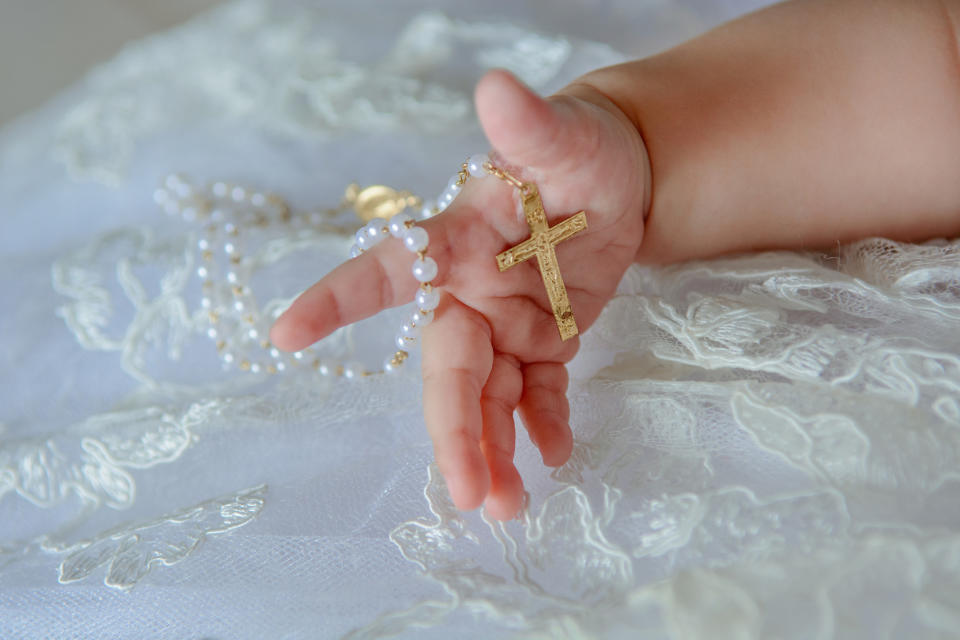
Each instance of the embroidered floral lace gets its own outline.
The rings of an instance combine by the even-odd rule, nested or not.
[[[871,238],[826,254],[775,252],[628,272],[572,367],[574,456],[562,469],[544,469],[528,440],[518,447],[518,463],[531,493],[523,519],[503,524],[454,510],[436,468],[422,422],[417,364],[398,376],[356,383],[295,371],[269,378],[222,371],[198,304],[196,228],[162,213],[151,199],[154,187],[171,170],[201,181],[227,179],[280,193],[301,210],[335,205],[348,182],[381,182],[430,194],[464,154],[484,146],[471,112],[470,89],[485,67],[506,66],[544,93],[593,68],[665,46],[749,7],[747,2],[547,3],[453,3],[441,12],[412,13],[388,3],[357,2],[348,8],[242,0],[130,47],[54,102],[0,132],[0,194],[3,204],[0,328],[0,638],[384,638],[947,638],[960,630],[960,245],[946,240],[916,246]],[[347,255],[350,237],[316,231],[267,234],[254,229],[252,288],[265,309],[277,309]],[[397,322],[391,315],[339,332],[324,348],[363,355],[365,337]]]

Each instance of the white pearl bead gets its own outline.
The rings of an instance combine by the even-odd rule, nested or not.
[[[433,311],[439,305],[439,291],[435,289],[428,291],[422,288],[416,293],[415,301],[418,308],[423,311]]]
[[[467,162],[467,169],[471,176],[476,177],[483,177],[488,173],[484,166],[489,160],[488,156],[485,154],[477,154],[470,157]]]
[[[401,370],[403,366],[407,359],[400,359],[394,362],[395,355],[391,355],[386,358],[384,364],[384,370],[388,373],[395,373]]]
[[[389,232],[395,237],[402,238],[407,229],[407,223],[411,222],[412,218],[407,214],[403,213],[399,213],[390,218],[388,224]]]
[[[416,252],[424,250],[428,246],[429,240],[428,233],[423,229],[419,227],[410,227],[406,232],[403,237],[404,246],[412,252]]]
[[[234,362],[235,358],[234,354],[230,352],[225,352],[222,357],[223,362],[226,364],[231,364]]]
[[[240,313],[244,312],[246,309],[246,305],[244,301],[240,299],[234,301],[233,306],[235,310]]]
[[[226,196],[229,190],[228,184],[219,181],[213,184],[212,189],[214,195],[221,198]]]
[[[207,334],[210,339],[215,340],[218,338],[219,334],[218,330],[214,327],[210,327],[207,331]]]
[[[154,191],[153,198],[155,203],[162,206],[169,200],[170,196],[169,192],[163,188],[158,188]]]
[[[363,229],[363,231],[369,240],[370,246],[374,246],[387,237],[383,229],[386,225],[386,221],[379,218],[375,218],[366,225]]]
[[[282,361],[279,361],[274,364],[275,369],[277,372],[281,372],[285,370],[286,366]]]
[[[258,207],[263,207],[266,203],[266,197],[263,193],[255,192],[250,197],[250,201],[253,206]]]
[[[269,350],[269,353],[273,359],[279,359],[284,355],[277,348],[274,347]]]
[[[212,306],[212,302],[211,298],[207,297],[202,297],[200,303],[202,308],[206,309],[210,309]]]
[[[435,261],[429,257],[425,257],[423,260],[419,259],[414,262],[412,269],[413,276],[420,282],[428,282],[433,280],[438,274],[438,267]]]
[[[435,201],[425,201],[418,217],[422,220],[428,219],[434,215]]]
[[[350,258],[355,258],[364,252],[355,244],[351,247],[350,254]]]
[[[197,217],[197,212],[196,208],[192,206],[187,206],[182,211],[182,216],[185,221],[190,222],[194,221]]]
[[[406,338],[412,338],[414,339],[418,337],[420,332],[419,327],[408,321],[401,326],[401,334]]]
[[[462,186],[459,182],[460,178],[459,174],[455,174],[448,182],[445,191],[451,193],[454,197],[460,193]]]
[[[246,189],[240,186],[235,186],[231,191],[231,198],[236,202],[241,202],[246,199],[247,195]]]
[[[215,209],[211,212],[210,217],[211,221],[217,223],[222,222],[225,218],[225,212],[221,209]]]
[[[208,250],[212,247],[209,238],[203,237],[198,239],[197,244],[199,250],[203,251]]]
[[[302,360],[305,354],[301,351],[297,351],[292,354],[293,358],[297,360]]]
[[[411,316],[411,322],[415,324],[418,327],[422,328],[427,326],[432,322],[434,315],[432,311],[424,311],[416,310]]]
[[[206,266],[202,265],[197,268],[196,273],[199,279],[206,279],[209,275],[209,270]]]
[[[250,372],[253,373],[259,373],[261,370],[261,365],[258,363],[251,363],[250,368]]]
[[[177,174],[169,174],[165,179],[164,183],[166,187],[172,190],[176,190],[182,181],[181,176]]]
[[[365,234],[365,227],[355,234],[355,240],[356,246],[362,250],[365,250],[371,246],[370,238]]]
[[[179,202],[175,200],[168,200],[164,206],[164,211],[169,215],[174,215],[179,214],[181,210],[181,206]]]
[[[415,338],[408,337],[401,333],[398,333],[395,339],[395,344],[402,350],[406,350],[410,348],[415,342]]]
[[[318,364],[317,369],[318,373],[323,376],[329,376],[335,373],[337,368],[336,365],[329,361],[323,360]]]
[[[362,363],[356,362],[349,362],[344,365],[343,376],[348,379],[357,379],[363,376],[364,370]]]
[[[438,206],[441,210],[445,210],[452,203],[456,196],[458,192],[454,192],[449,189],[445,189],[438,199]]]
[[[254,328],[250,328],[247,333],[248,337],[252,340],[257,340],[259,337],[259,332]]]

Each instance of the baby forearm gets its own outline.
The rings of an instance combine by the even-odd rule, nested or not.
[[[933,0],[797,0],[753,13],[655,57],[592,72],[581,80],[614,102],[641,132],[651,160],[652,190],[643,242],[637,256],[640,261],[666,262],[747,249],[821,247],[867,235],[883,235],[907,240],[960,233],[960,63],[951,12],[958,6]]]

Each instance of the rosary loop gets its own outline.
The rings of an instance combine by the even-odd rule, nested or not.
[[[207,327],[205,332],[214,343],[224,366],[255,374],[274,374],[296,368],[311,368],[322,375],[359,379],[395,372],[406,362],[423,329],[432,322],[440,297],[433,283],[440,268],[428,254],[429,232],[417,225],[412,212],[419,208],[417,217],[422,220],[438,215],[451,205],[469,179],[492,175],[519,190],[524,213],[531,232],[530,238],[496,256],[500,272],[536,257],[562,340],[575,336],[578,331],[553,248],[560,242],[586,229],[586,216],[582,211],[550,228],[537,187],[492,164],[485,154],[478,154],[464,162],[435,201],[425,201],[409,192],[378,185],[362,188],[355,184],[348,186],[343,201],[335,208],[294,213],[278,195],[259,192],[237,184],[215,182],[199,189],[179,175],[168,176],[153,198],[170,215],[181,215],[185,221],[204,225],[196,246],[198,255],[196,273],[202,292],[200,302]],[[420,284],[413,302],[394,339],[395,350],[384,358],[380,369],[371,369],[356,361],[336,362],[320,356],[314,346],[292,353],[284,353],[272,345],[266,337],[270,320],[258,306],[249,284],[253,268],[252,260],[242,252],[244,231],[252,228],[287,227],[290,231],[308,229],[328,233],[347,234],[347,226],[334,222],[337,215],[351,207],[366,224],[355,233],[350,255],[354,259],[383,241],[399,241],[415,256],[410,273]]]

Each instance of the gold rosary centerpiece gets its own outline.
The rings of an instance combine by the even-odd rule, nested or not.
[[[565,341],[577,335],[578,329],[560,271],[555,250],[556,245],[587,228],[586,213],[581,211],[553,226],[549,226],[538,189],[534,184],[521,182],[506,172],[491,166],[487,169],[498,177],[510,183],[520,191],[524,214],[531,233],[530,238],[496,256],[498,268],[502,272],[535,256],[557,324],[561,339]]]

